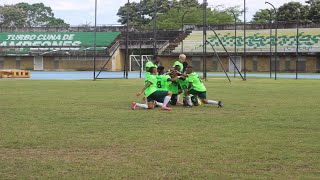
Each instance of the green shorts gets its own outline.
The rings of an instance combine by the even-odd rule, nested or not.
[[[156,91],[147,97],[147,102],[155,101],[163,103],[161,102],[163,102],[165,97],[168,95],[168,91],[160,90],[158,90]]]
[[[206,91],[203,92],[197,91],[193,89],[189,90],[189,93],[199,97],[201,99],[206,99]]]

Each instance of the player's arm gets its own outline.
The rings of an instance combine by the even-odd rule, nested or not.
[[[191,88],[193,83],[191,82],[189,82],[188,89],[189,91]]]
[[[142,89],[141,91],[136,94],[136,96],[141,96],[139,95],[143,94],[144,90],[148,88],[151,84],[152,84],[149,80]]]
[[[189,79],[188,90],[190,90],[193,84],[193,79],[194,77],[193,76],[189,76]]]

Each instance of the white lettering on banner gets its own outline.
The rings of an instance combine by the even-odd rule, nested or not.
[[[75,37],[75,34],[23,34],[19,34],[15,35],[9,34],[5,40],[1,42],[0,40],[0,47],[13,46],[11,47],[18,46],[24,47],[33,46],[39,46],[39,48],[31,48],[31,50],[40,50],[38,49],[45,50],[63,50],[61,49],[70,50],[79,50],[82,43],[81,41],[74,41]],[[61,47],[62,48],[57,48],[57,47]]]
[[[52,46],[63,46],[63,42],[62,41],[56,42],[58,41],[53,41],[52,44]]]
[[[80,46],[81,44],[81,42],[79,41],[74,41],[72,44],[72,46]]]
[[[22,46],[32,46],[32,42],[30,41],[26,41],[22,43]]]
[[[39,35],[37,38],[37,40],[44,40],[44,35]]]
[[[75,36],[75,34],[70,34],[69,36],[69,40],[73,40]]]
[[[13,40],[14,36],[15,35],[8,35],[7,39],[5,40]]]
[[[41,41],[34,41],[32,44],[32,46],[40,46],[41,45]]]
[[[21,41],[17,43],[16,46],[22,46],[22,41]]]
[[[62,39],[63,40],[69,40],[69,35],[67,34],[65,34]]]

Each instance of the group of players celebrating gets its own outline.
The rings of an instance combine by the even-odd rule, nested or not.
[[[186,55],[181,54],[178,61],[175,62],[172,69],[167,70],[162,66],[158,66],[160,59],[158,56],[154,56],[153,60],[146,63],[146,70],[144,87],[135,96],[139,96],[143,94],[146,98],[146,104],[142,104],[134,102],[132,102],[131,109],[134,110],[138,107],[146,109],[153,109],[157,106],[160,106],[162,110],[173,110],[168,105],[170,102],[170,105],[183,105],[188,107],[197,106],[201,104],[206,104],[217,105],[219,108],[224,106],[221,101],[208,100],[206,96],[206,88],[203,83],[201,79],[197,73],[193,71],[193,67],[188,65],[186,61]],[[183,97],[183,102],[180,101],[180,95],[184,96]]]

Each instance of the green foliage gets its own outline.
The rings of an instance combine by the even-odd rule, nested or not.
[[[25,16],[26,18],[26,12],[22,9],[14,5],[6,5],[4,6],[0,6],[0,26],[5,27],[12,27],[25,26],[26,22],[27,22]]]
[[[277,9],[277,20],[283,22],[290,22],[297,21],[298,19],[298,14],[299,16],[300,22],[306,23],[311,22],[317,23],[320,22],[320,0],[313,0],[305,2],[309,5],[304,5],[299,2],[293,2],[285,3]],[[252,23],[260,23],[262,24],[267,23],[270,21],[270,17],[269,13],[267,9],[263,9],[256,12],[253,17]],[[272,13],[272,20],[276,19],[275,18],[274,10],[271,8],[273,12]]]
[[[254,14],[252,21],[252,23],[257,24],[266,24],[270,22],[270,21],[274,19],[275,15],[274,17],[274,11],[272,10],[266,9],[262,9],[260,10]],[[270,15],[270,10],[271,12],[271,18]]]
[[[277,16],[278,21],[297,21],[298,13],[299,13],[300,22],[309,22],[308,16],[309,10],[308,6],[304,5],[303,5],[299,2],[290,2],[284,4],[278,8],[278,18]]]
[[[0,171],[1,179],[318,179],[320,166],[320,132],[320,113],[317,109],[320,100],[319,93],[320,85],[319,80],[260,79],[250,78],[246,82],[235,78],[231,84],[224,78],[210,78],[205,84],[207,88],[207,96],[211,99],[222,99],[225,105],[224,109],[206,105],[190,108],[175,106],[169,113],[158,109],[152,110],[139,109],[135,111],[129,110],[131,101],[141,101],[141,97],[136,100],[133,94],[143,86],[143,79],[83,81],[43,81],[1,80],[0,103]]]
[[[46,6],[42,3],[29,4],[27,3],[17,3],[19,4],[11,5],[7,5],[3,7],[0,6],[0,15],[2,15],[3,19],[3,26],[11,27],[15,26],[30,27],[38,27],[57,26],[61,27],[65,26],[69,26],[69,25],[59,18],[55,18],[51,8]],[[1,9],[5,9],[6,10],[1,10]]]
[[[162,1],[158,0],[157,3],[158,8],[157,15],[157,27],[160,29],[181,29],[183,23],[200,24],[203,20],[203,10],[202,5],[195,0],[184,0],[178,1],[174,0],[172,1],[166,0]],[[142,18],[140,18],[139,3],[133,2],[129,4],[129,23],[132,25],[137,25],[141,24],[144,26],[153,26],[154,8],[154,0],[141,0],[141,14]],[[221,9],[217,7],[215,8],[207,8],[207,20],[209,24],[215,24],[232,23],[234,22],[234,18],[230,11],[232,10],[236,15],[236,17],[239,17],[241,13],[238,7],[225,8],[221,10]],[[127,22],[126,17],[126,12],[128,5],[127,3],[125,6],[120,7],[117,15],[121,18],[117,21],[124,25]]]
[[[309,4],[309,10],[308,19],[313,22],[318,23],[320,22],[320,0],[310,0],[305,2]]]

